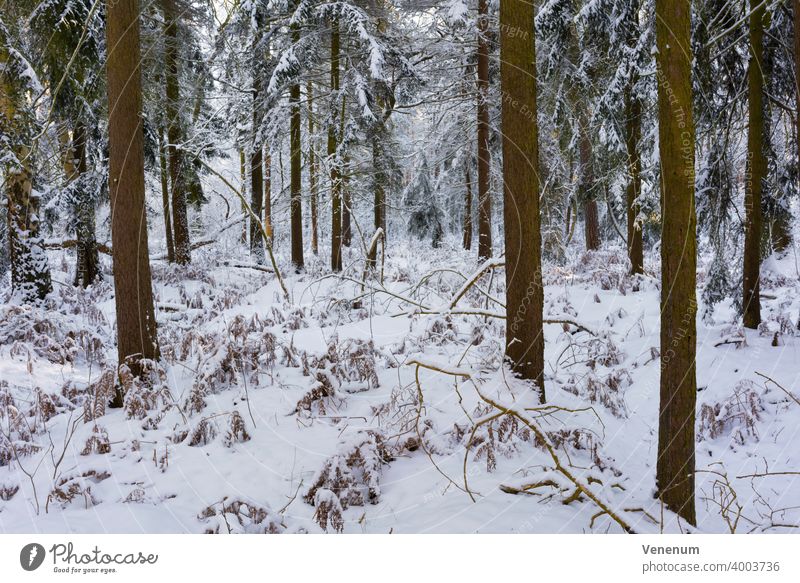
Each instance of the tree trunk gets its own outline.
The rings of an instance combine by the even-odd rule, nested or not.
[[[164,56],[166,91],[166,115],[168,144],[167,148],[172,199],[172,220],[174,236],[174,254],[176,263],[184,265],[191,263],[191,252],[186,201],[187,170],[182,149],[183,134],[180,118],[180,110],[181,100],[179,82],[179,69],[177,27],[178,16],[174,0],[161,0],[165,24],[164,33]]]
[[[587,251],[599,250],[600,245],[599,220],[597,203],[594,195],[591,191],[594,185],[593,150],[588,125],[588,115],[580,116],[579,139],[580,170],[579,187],[579,197],[583,201],[585,244]]]
[[[291,254],[292,262],[296,270],[301,270],[304,266],[303,243],[302,204],[301,194],[302,182],[301,118],[300,105],[300,83],[294,83],[290,89],[290,101],[291,107],[290,130],[291,168],[290,175],[291,209]],[[295,45],[300,42],[299,31],[295,30],[292,34],[292,40]]]
[[[349,179],[350,166],[349,156],[345,156],[343,163],[342,186],[342,244],[346,247],[350,247],[352,241],[351,218],[352,209],[351,207],[352,203]]]
[[[694,501],[696,370],[696,223],[694,189],[694,124],[692,112],[692,100],[690,26],[690,0],[656,0],[657,71],[661,178],[662,245],[661,338],[661,363],[659,429],[656,481],[659,496],[666,506],[691,524],[697,524]]]
[[[77,189],[73,188],[71,195],[73,202],[73,218],[75,226],[76,254],[76,267],[73,285],[79,285],[85,288],[92,284],[99,276],[99,259],[95,231],[95,203],[91,196],[82,188]],[[87,172],[86,147],[86,129],[82,121],[77,121],[71,139],[66,124],[62,124],[58,131],[66,182],[70,186]]]
[[[140,12],[137,0],[107,0],[106,38],[109,49],[106,64],[109,119],[108,125],[109,145],[109,190],[111,202],[111,224],[119,364],[127,363],[135,375],[142,374],[140,359],[158,359],[159,355],[149,259],[147,223],[145,202],[144,153],[141,115],[142,101],[140,69],[139,16]],[[119,389],[114,399],[114,406],[123,406],[123,395]]]
[[[760,265],[760,251],[762,232],[762,181],[766,174],[766,162],[763,150],[764,119],[763,114],[763,28],[764,6],[762,5],[752,12],[749,19],[750,35],[750,60],[748,68],[748,102],[749,122],[747,139],[748,149],[745,184],[745,232],[743,278],[743,323],[745,327],[756,329],[761,322],[759,293]]]
[[[52,282],[43,243],[39,234],[39,198],[33,193],[30,166],[31,151],[26,145],[11,143],[13,156],[6,157],[4,170],[5,178],[7,224],[12,290],[25,303],[36,303],[44,299],[52,289]],[[11,55],[0,36],[0,135],[13,139],[19,137],[23,132],[20,126],[23,116],[18,110],[19,103],[26,97],[16,84],[17,78]]]
[[[162,207],[164,219],[166,240],[168,259],[169,264],[175,262],[175,253],[171,220],[170,194],[168,184],[168,170],[166,152],[164,131],[160,128],[159,135],[159,151],[160,177],[162,196]]]
[[[243,215],[247,218],[247,212],[244,200],[246,197],[246,183],[247,179],[246,174],[246,156],[244,150],[239,150],[240,176],[240,189],[242,197],[241,207]],[[248,241],[248,221],[245,219],[242,223],[241,243],[246,245]]]
[[[478,201],[478,254],[480,259],[486,259],[492,256],[491,208],[490,185],[489,117],[488,101],[489,65],[488,26],[488,0],[478,0],[478,42],[477,65],[477,85],[478,89],[477,104],[477,131]],[[524,30],[530,29],[529,24]]]
[[[95,215],[95,203],[87,192],[80,192],[75,215],[76,223],[75,227],[76,239],[76,271],[74,283],[85,288],[95,282],[99,276],[99,258],[95,230],[96,226]],[[86,146],[87,133],[85,125],[79,120],[76,124],[73,136],[73,145],[74,159],[77,160],[76,178],[85,175],[87,169]]]
[[[317,167],[316,154],[314,144],[314,133],[313,88],[313,83],[309,80],[307,84],[308,113],[309,171],[310,202],[311,212],[311,225],[312,251],[316,256],[318,253],[318,204],[317,181]]]
[[[641,130],[641,106],[637,97],[633,95],[631,86],[628,90],[626,106],[627,110],[627,147],[629,180],[627,187],[627,236],[628,254],[631,274],[643,274],[643,243],[641,226],[636,222],[641,208],[638,201],[641,191],[641,161],[639,153],[639,142]]]
[[[381,142],[385,135],[379,128],[372,138],[372,151],[374,174],[374,230],[383,229],[385,237],[386,231],[386,196],[385,192],[386,184],[385,172],[383,156],[383,146]]]
[[[250,156],[250,168],[251,198],[250,205],[252,213],[250,217],[250,253],[257,263],[261,264],[265,262],[265,254],[262,230],[259,223],[261,219],[263,209],[262,145],[258,140],[259,127],[260,121],[258,99],[258,81],[254,80],[253,117],[253,132]]]
[[[463,248],[466,250],[471,250],[473,234],[472,207],[472,189],[470,169],[470,160],[468,155],[465,161],[464,168],[466,189],[465,194],[464,222],[463,225]]]
[[[501,53],[500,57],[502,94],[507,97],[502,103],[504,223],[506,267],[506,344],[505,355],[513,370],[519,377],[533,381],[541,402],[545,402],[544,372],[543,293],[541,269],[541,242],[539,200],[539,165],[535,41],[532,26],[535,11],[533,3],[519,0],[500,0]],[[520,30],[530,31],[519,35]]]
[[[271,245],[274,234],[272,216],[271,194],[272,174],[272,159],[269,147],[267,145],[264,149],[265,153],[263,158],[264,160],[263,168],[264,180],[263,204],[264,208],[264,226]]]
[[[327,150],[330,166],[330,176],[332,211],[331,246],[331,270],[337,272],[342,270],[342,207],[340,173],[339,163],[337,157],[338,143],[336,115],[332,115],[328,128],[328,139]],[[331,52],[330,81],[332,96],[331,108],[333,113],[337,112],[335,98],[339,90],[340,70],[340,35],[338,18],[334,17],[331,21]]]

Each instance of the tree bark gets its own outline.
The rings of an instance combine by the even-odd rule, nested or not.
[[[477,140],[478,192],[478,258],[485,260],[492,256],[491,207],[490,186],[489,116],[488,91],[489,77],[488,10],[488,0],[478,0],[478,41],[477,64]],[[527,30],[532,27],[528,25],[523,30]]]
[[[160,128],[159,135],[159,151],[160,177],[162,196],[162,207],[164,219],[167,250],[169,263],[175,263],[175,253],[171,217],[170,196],[168,182],[168,170],[166,152],[164,131]]]
[[[763,114],[763,29],[764,5],[756,8],[749,17],[750,39],[750,60],[748,68],[748,102],[749,122],[747,139],[748,149],[745,184],[745,232],[743,278],[743,323],[745,327],[756,329],[761,322],[759,293],[760,289],[760,251],[762,232],[762,195],[763,179],[766,174],[766,161],[763,150],[764,119]]]
[[[470,169],[470,161],[469,156],[465,159],[464,170],[466,187],[465,192],[464,225],[463,223],[463,248],[466,250],[471,250],[473,234],[472,207],[472,187]]]
[[[637,220],[640,210],[638,201],[641,191],[641,160],[639,152],[639,143],[641,131],[641,104],[630,88],[628,90],[626,106],[627,130],[627,139],[628,171],[629,177],[626,194],[627,202],[627,243],[631,274],[643,274],[643,245],[642,230]]]
[[[350,166],[349,156],[346,156],[343,162],[342,187],[342,244],[346,247],[350,247],[352,242],[351,215],[352,211],[352,201],[349,178]]]
[[[580,159],[579,197],[583,200],[585,244],[587,252],[599,249],[600,244],[599,220],[597,203],[594,195],[591,191],[594,185],[593,150],[588,125],[588,115],[581,115],[580,120],[579,153]]]
[[[239,149],[240,176],[240,187],[242,198],[241,206],[243,215],[246,217],[248,213],[247,212],[246,206],[244,201],[246,197],[246,156],[244,150]],[[248,240],[248,220],[243,220],[242,225],[241,242],[246,245]]]
[[[315,129],[313,105],[313,85],[310,79],[307,83],[308,112],[309,172],[310,204],[311,214],[311,225],[312,251],[316,256],[318,253],[318,218],[317,165],[316,154],[314,144],[314,133]]]
[[[111,222],[119,364],[127,363],[135,375],[141,374],[141,359],[158,359],[159,355],[148,250],[147,219],[145,205],[144,155],[142,122],[142,97],[140,72],[139,7],[137,0],[107,0],[106,38],[109,49],[106,64],[109,119],[108,125],[109,143],[109,190],[111,202]],[[114,406],[123,405],[123,395],[119,389],[114,398]]]
[[[250,156],[250,170],[251,196],[250,205],[252,213],[250,217],[250,252],[257,263],[261,264],[265,263],[265,252],[262,232],[260,224],[263,210],[263,196],[262,145],[258,139],[260,119],[258,100],[258,81],[254,81],[253,118],[253,132]]]
[[[327,151],[329,159],[332,212],[331,245],[331,269],[335,272],[341,271],[342,267],[342,207],[341,192],[340,169],[337,157],[338,143],[336,115],[332,115],[328,128],[328,138]],[[340,72],[340,35],[338,18],[334,17],[331,21],[331,49],[330,84],[332,95],[332,114],[338,111],[335,100],[339,90]]]
[[[507,304],[505,354],[514,372],[523,379],[532,380],[539,394],[540,402],[545,402],[544,365],[543,304],[544,297],[541,269],[541,243],[539,197],[539,163],[535,43],[532,25],[535,11],[533,3],[523,0],[500,0],[501,64],[502,109],[504,218]]]
[[[661,166],[662,260],[661,321],[661,363],[659,429],[656,481],[659,496],[666,506],[691,524],[696,524],[694,493],[695,454],[696,354],[696,224],[694,186],[695,137],[692,110],[692,62],[690,36],[690,0],[656,0],[657,65],[660,162]]]
[[[291,203],[291,254],[292,262],[296,270],[300,270],[304,267],[303,246],[302,201],[301,195],[302,181],[301,119],[300,104],[300,83],[294,83],[290,89],[291,116],[290,121],[290,154],[291,160],[290,181]],[[298,44],[300,40],[299,31],[293,30],[292,35],[293,44]]]
[[[176,263],[185,265],[191,263],[191,251],[186,200],[187,170],[182,149],[183,133],[180,118],[180,109],[181,101],[179,81],[180,68],[178,56],[178,45],[177,26],[178,16],[174,0],[161,0],[164,19],[164,60],[165,69],[167,134],[168,140],[167,151],[169,164],[170,184],[172,199],[172,221],[174,237],[174,255]]]

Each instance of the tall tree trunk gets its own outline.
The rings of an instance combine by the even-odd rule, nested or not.
[[[291,206],[291,258],[296,270],[300,270],[304,267],[303,246],[302,201],[301,197],[302,181],[301,119],[300,104],[300,83],[294,83],[290,89],[290,101],[291,107],[290,130],[291,165],[290,178]],[[295,30],[292,34],[292,40],[295,45],[300,42],[299,31]]]
[[[264,178],[264,190],[263,194],[264,208],[264,225],[267,236],[270,240],[269,244],[271,245],[274,236],[272,216],[271,194],[272,176],[272,158],[269,146],[265,146],[264,151],[264,166],[263,170]]]
[[[350,161],[349,156],[345,155],[343,162],[342,187],[342,244],[346,247],[350,247],[352,242],[351,216],[352,210],[352,201],[349,178],[350,166]]]
[[[381,141],[385,137],[385,133],[378,128],[372,138],[372,153],[374,173],[374,182],[373,186],[374,192],[374,230],[383,229],[385,238],[386,232],[386,177],[384,163],[384,150]]]
[[[764,119],[763,113],[763,28],[764,6],[760,5],[751,14],[749,19],[750,35],[750,60],[748,68],[748,104],[749,122],[747,140],[748,150],[745,185],[745,231],[743,281],[743,323],[745,327],[756,329],[761,322],[759,293],[760,289],[760,251],[762,232],[762,182],[766,174],[766,162],[763,150]],[[751,5],[756,5],[755,0],[751,0]]]
[[[168,262],[172,263],[175,262],[175,252],[171,219],[170,196],[168,182],[168,171],[165,142],[164,130],[160,127],[159,134],[159,149],[160,179],[162,195],[162,207],[164,219],[166,241],[168,256]]]
[[[508,96],[502,103],[504,222],[505,237],[507,314],[506,345],[505,354],[514,372],[522,378],[532,380],[539,394],[540,403],[545,401],[544,371],[543,290],[541,271],[541,242],[539,200],[539,164],[535,43],[532,24],[534,20],[534,4],[524,0],[500,0],[501,61],[501,86],[503,95]]]
[[[99,258],[95,230],[96,226],[95,215],[95,202],[88,193],[82,191],[79,195],[76,211],[76,264],[75,285],[80,285],[85,288],[95,282],[99,276]],[[73,146],[74,158],[77,162],[76,178],[85,175],[87,171],[87,164],[86,147],[87,133],[86,128],[82,121],[77,121],[73,135]]]
[[[99,276],[99,259],[95,231],[95,202],[82,185],[78,190],[74,188],[72,193],[76,243],[76,267],[73,285],[79,285],[85,288],[92,284]],[[71,185],[87,172],[86,146],[86,129],[82,121],[77,121],[71,138],[70,138],[67,124],[62,124],[58,131],[64,170],[67,184]]]
[[[465,183],[466,187],[465,196],[464,222],[463,227],[463,248],[466,250],[471,250],[473,234],[472,207],[472,187],[470,169],[470,158],[467,156],[464,163]]]
[[[588,115],[584,114],[580,116],[579,139],[580,170],[579,187],[579,197],[583,202],[585,242],[586,250],[591,251],[599,249],[600,245],[599,220],[597,202],[595,196],[591,191],[594,186],[593,149],[588,126]]]
[[[340,272],[342,268],[342,208],[340,170],[337,154],[338,146],[336,115],[332,115],[328,128],[328,139],[327,150],[330,166],[330,176],[332,211],[331,246],[331,270]],[[339,91],[340,71],[340,35],[338,18],[334,17],[331,21],[331,50],[330,81],[332,96],[331,109],[334,114],[337,110],[335,99]]]
[[[478,41],[477,64],[477,85],[478,89],[477,102],[477,140],[478,192],[478,255],[480,259],[486,259],[492,256],[491,208],[490,185],[489,117],[488,91],[489,77],[488,9],[488,0],[478,0]],[[531,26],[527,26],[524,30],[528,30]]]
[[[659,432],[656,479],[659,496],[666,506],[691,524],[696,524],[694,493],[695,466],[696,342],[696,224],[694,186],[695,137],[692,110],[692,62],[690,38],[691,0],[656,0],[656,17],[659,130],[659,146],[661,170],[662,260],[661,321],[661,362]]]
[[[241,242],[246,245],[248,241],[248,222],[247,217],[248,215],[245,203],[247,191],[246,159],[245,150],[241,149],[239,151],[240,177],[240,191],[242,196],[241,205],[242,213],[245,218],[242,222]]]
[[[172,203],[175,260],[177,264],[185,265],[191,263],[191,252],[186,201],[187,170],[182,148],[183,134],[180,118],[180,110],[181,100],[179,84],[179,69],[177,27],[178,16],[174,0],[161,0],[165,24],[164,33],[164,61],[165,69],[167,130],[168,144],[167,149],[170,174],[170,184]]]
[[[260,225],[263,209],[262,145],[258,139],[260,120],[258,98],[258,81],[254,79],[253,120],[253,132],[250,155],[250,176],[251,196],[250,205],[252,213],[250,217],[250,254],[259,263],[265,263],[265,254],[262,230]]]
[[[44,299],[53,288],[47,258],[39,232],[39,197],[33,192],[30,165],[31,149],[22,143],[10,144],[12,156],[7,156],[3,152],[5,181],[9,252],[12,288],[14,293],[24,302],[36,303]],[[17,110],[25,97],[17,84],[19,72],[5,43],[5,39],[0,35],[0,135],[12,140],[24,135],[23,114]]]
[[[632,87],[628,87],[626,104],[628,172],[629,176],[627,188],[627,202],[626,206],[627,214],[627,236],[628,254],[631,274],[643,274],[643,242],[641,226],[636,222],[641,208],[638,200],[641,190],[641,159],[639,153],[639,142],[641,130],[641,106],[637,97],[633,95]]]
[[[109,188],[111,203],[111,224],[119,364],[127,363],[135,375],[141,374],[141,359],[158,359],[159,355],[148,250],[148,237],[145,201],[144,158],[142,122],[142,97],[140,72],[139,11],[138,0],[106,0],[106,38],[109,49],[106,65],[109,119],[108,125],[109,143]],[[114,406],[123,406],[123,394],[119,389],[114,398]]]
[[[308,113],[309,171],[310,204],[311,212],[311,225],[312,251],[316,256],[318,253],[318,219],[317,164],[314,142],[314,133],[315,129],[314,124],[313,97],[313,83],[309,80],[307,84]]]

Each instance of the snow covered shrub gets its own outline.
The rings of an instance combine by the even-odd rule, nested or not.
[[[333,491],[324,488],[317,490],[314,496],[313,504],[315,508],[314,519],[325,532],[329,532],[329,528],[339,533],[343,533],[344,527],[343,508],[339,499]]]
[[[285,532],[286,528],[280,515],[274,512],[268,507],[264,507],[257,504],[239,499],[230,499],[226,497],[221,501],[207,507],[198,515],[198,519],[208,525],[205,534],[234,533],[265,534],[279,534]]]
[[[612,371],[603,377],[591,372],[579,382],[573,374],[570,379],[563,387],[563,389],[592,403],[598,403],[604,406],[615,416],[619,418],[626,418],[628,414],[627,407],[625,402],[623,389],[631,385],[632,380],[630,375],[625,369]]]
[[[26,416],[17,406],[6,383],[2,382],[0,386],[0,467],[6,466],[19,457],[26,456],[38,452],[41,448],[33,442],[33,432],[34,428],[30,425]]]
[[[741,445],[751,438],[758,441],[759,436],[756,424],[761,418],[761,413],[765,410],[761,395],[757,386],[753,381],[745,379],[738,382],[731,396],[723,400],[713,404],[704,403],[700,409],[697,440],[714,439],[728,433],[733,441]]]
[[[120,383],[124,392],[124,410],[128,419],[146,420],[141,426],[145,429],[156,429],[167,410],[173,406],[172,396],[167,385],[167,377],[166,372],[158,362],[150,360],[141,360],[142,375],[135,377],[127,365],[120,366],[118,374]]]
[[[485,430],[475,435],[467,447],[475,447],[474,462],[485,457],[487,471],[491,472],[496,469],[497,459],[498,454],[510,458],[518,452],[521,443],[531,443],[531,432],[527,427],[521,426],[517,418],[509,415],[504,416],[485,425]]]
[[[96,423],[93,428],[92,433],[86,442],[81,454],[83,457],[91,454],[105,454],[110,453],[111,449],[109,438],[106,430],[100,426],[99,427]]]
[[[92,494],[91,489],[93,485],[97,484],[110,477],[110,473],[91,469],[78,474],[69,474],[58,479],[47,497],[46,506],[47,511],[51,502],[57,502],[64,508],[76,499],[82,499],[86,508],[96,505],[98,501]]]
[[[112,399],[115,390],[116,376],[116,371],[112,368],[106,368],[101,374],[99,379],[88,386],[84,393],[83,407],[84,413],[83,420],[87,423],[105,415],[107,403]],[[70,389],[66,386],[62,389],[62,393]]]
[[[383,466],[394,459],[385,443],[383,435],[376,430],[360,430],[338,445],[338,452],[328,459],[312,481],[312,485],[304,496],[304,501],[315,506],[318,501],[322,501],[326,508],[324,518],[321,514],[317,521],[325,529],[331,512],[340,512],[325,491],[330,491],[343,510],[351,506],[361,506],[378,503],[381,492],[379,480]],[[317,496],[320,491],[324,493]]]
[[[200,412],[205,406],[204,396],[217,393],[225,388],[242,380],[253,385],[259,385],[259,372],[264,366],[272,370],[277,360],[277,352],[278,344],[275,335],[267,329],[272,323],[268,320],[262,320],[257,314],[248,319],[238,314],[231,322],[223,335],[213,334],[205,335],[195,334],[185,342],[181,349],[183,360],[192,352],[197,352],[200,358],[199,375],[195,380],[185,405],[186,409],[191,412]]]
[[[0,346],[10,346],[12,354],[24,354],[29,351],[53,363],[62,365],[75,362],[81,354],[88,360],[103,361],[104,347],[103,341],[96,331],[61,314],[28,305],[8,305],[0,309]]]
[[[16,484],[0,483],[0,500],[5,501],[11,500],[18,491],[20,487]]]
[[[219,429],[215,421],[209,418],[202,418],[189,432],[181,432],[176,435],[182,435],[183,439],[173,440],[176,442],[184,442],[188,445],[194,447],[207,445],[213,441],[219,433]]]
[[[224,436],[223,442],[226,447],[231,447],[234,443],[241,442],[245,442],[250,440],[250,436],[246,428],[244,420],[238,411],[233,411],[229,417],[228,427]]]

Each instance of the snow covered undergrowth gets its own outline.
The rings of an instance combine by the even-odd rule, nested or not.
[[[189,269],[154,264],[162,361],[151,364],[146,383],[120,375],[128,390],[124,410],[105,406],[114,382],[113,289],[105,282],[85,292],[60,284],[45,307],[0,306],[0,532],[549,532],[621,532],[623,524],[638,532],[687,530],[653,498],[659,397],[659,288],[655,277],[627,277],[623,251],[616,249],[576,257],[566,266],[548,265],[545,272],[547,407],[539,406],[532,389],[501,368],[503,333],[503,269],[490,270],[451,308],[451,302],[477,267],[472,256],[451,246],[436,250],[394,243],[387,258],[383,285],[373,276],[362,290],[363,264],[355,247],[343,277],[326,275],[325,250],[298,276],[279,258],[292,301],[285,301],[273,274],[225,265],[222,252],[203,248]],[[800,287],[792,258],[766,262],[762,286],[764,324],[759,332],[741,329],[730,301],[717,306],[711,318],[698,309],[697,503],[699,532],[784,532],[800,525],[800,490],[794,484],[800,470],[796,441],[800,424],[798,322]],[[66,264],[53,279],[69,281]]]

